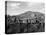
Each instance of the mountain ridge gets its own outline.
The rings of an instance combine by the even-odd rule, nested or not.
[[[32,16],[37,15],[37,17],[43,15],[41,16],[45,15],[39,12],[36,12],[28,11],[22,14],[16,16],[21,18],[19,19],[24,18],[31,18],[29,17],[35,18]]]

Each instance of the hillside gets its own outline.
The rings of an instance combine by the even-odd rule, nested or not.
[[[43,14],[39,12],[36,12],[28,11],[22,14],[16,16],[19,17],[21,19],[26,18],[30,18],[31,19],[37,17],[41,17],[45,18],[45,14]]]

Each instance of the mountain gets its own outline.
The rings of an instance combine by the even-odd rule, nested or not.
[[[39,20],[39,16],[40,17],[45,20],[45,14],[38,12],[27,11],[27,12],[17,15],[14,15],[10,17],[14,19],[14,18],[18,19],[17,18],[24,20],[27,19],[33,19],[37,17]]]
[[[36,12],[28,11],[22,14],[16,16],[19,17],[21,19],[26,18],[30,18],[30,19],[35,17],[44,16],[44,14],[39,12]]]

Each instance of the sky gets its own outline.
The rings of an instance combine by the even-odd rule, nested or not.
[[[41,2],[30,2],[18,1],[8,1],[7,4],[7,14],[12,15],[18,15],[24,13],[28,11],[37,12],[45,13],[45,7],[44,6],[45,4]]]

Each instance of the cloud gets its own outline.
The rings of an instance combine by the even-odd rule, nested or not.
[[[8,14],[17,15],[23,13],[27,11],[29,11],[36,12],[34,11],[38,12],[42,12],[43,14],[44,8],[44,3],[34,3],[30,2],[32,3],[24,2],[19,3],[21,2],[17,3],[19,2],[15,3],[17,2],[12,3],[12,2],[8,4],[8,6],[7,10]]]
[[[12,7],[20,5],[20,3],[12,3],[10,4]]]

